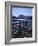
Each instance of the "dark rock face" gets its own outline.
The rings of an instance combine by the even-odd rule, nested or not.
[[[20,23],[14,23],[12,26],[12,31],[13,29],[12,36],[14,38],[21,38],[28,37],[32,37],[32,28],[29,28],[28,25],[25,24],[25,26],[23,23],[19,22]]]

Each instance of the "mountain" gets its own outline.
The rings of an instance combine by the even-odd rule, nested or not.
[[[28,19],[32,19],[32,16],[28,16],[27,20]]]
[[[19,14],[18,19],[32,19],[32,16],[28,16],[20,15]]]
[[[17,19],[17,17],[16,16],[12,16],[12,19]]]
[[[20,15],[19,14],[18,19],[25,19],[25,16],[24,15]]]
[[[17,16],[19,17],[13,16],[12,15],[12,19],[30,19],[28,20],[32,19],[32,16],[29,16],[25,15],[27,16],[21,15]]]

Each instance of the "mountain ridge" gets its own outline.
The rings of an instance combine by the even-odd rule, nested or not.
[[[11,17],[14,19],[32,19],[32,16],[28,16],[20,15],[18,17],[14,16]]]

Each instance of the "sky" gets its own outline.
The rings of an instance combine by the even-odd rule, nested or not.
[[[32,8],[26,8],[16,7],[12,7],[12,15],[16,16],[17,17],[20,15],[28,16],[32,16]]]

